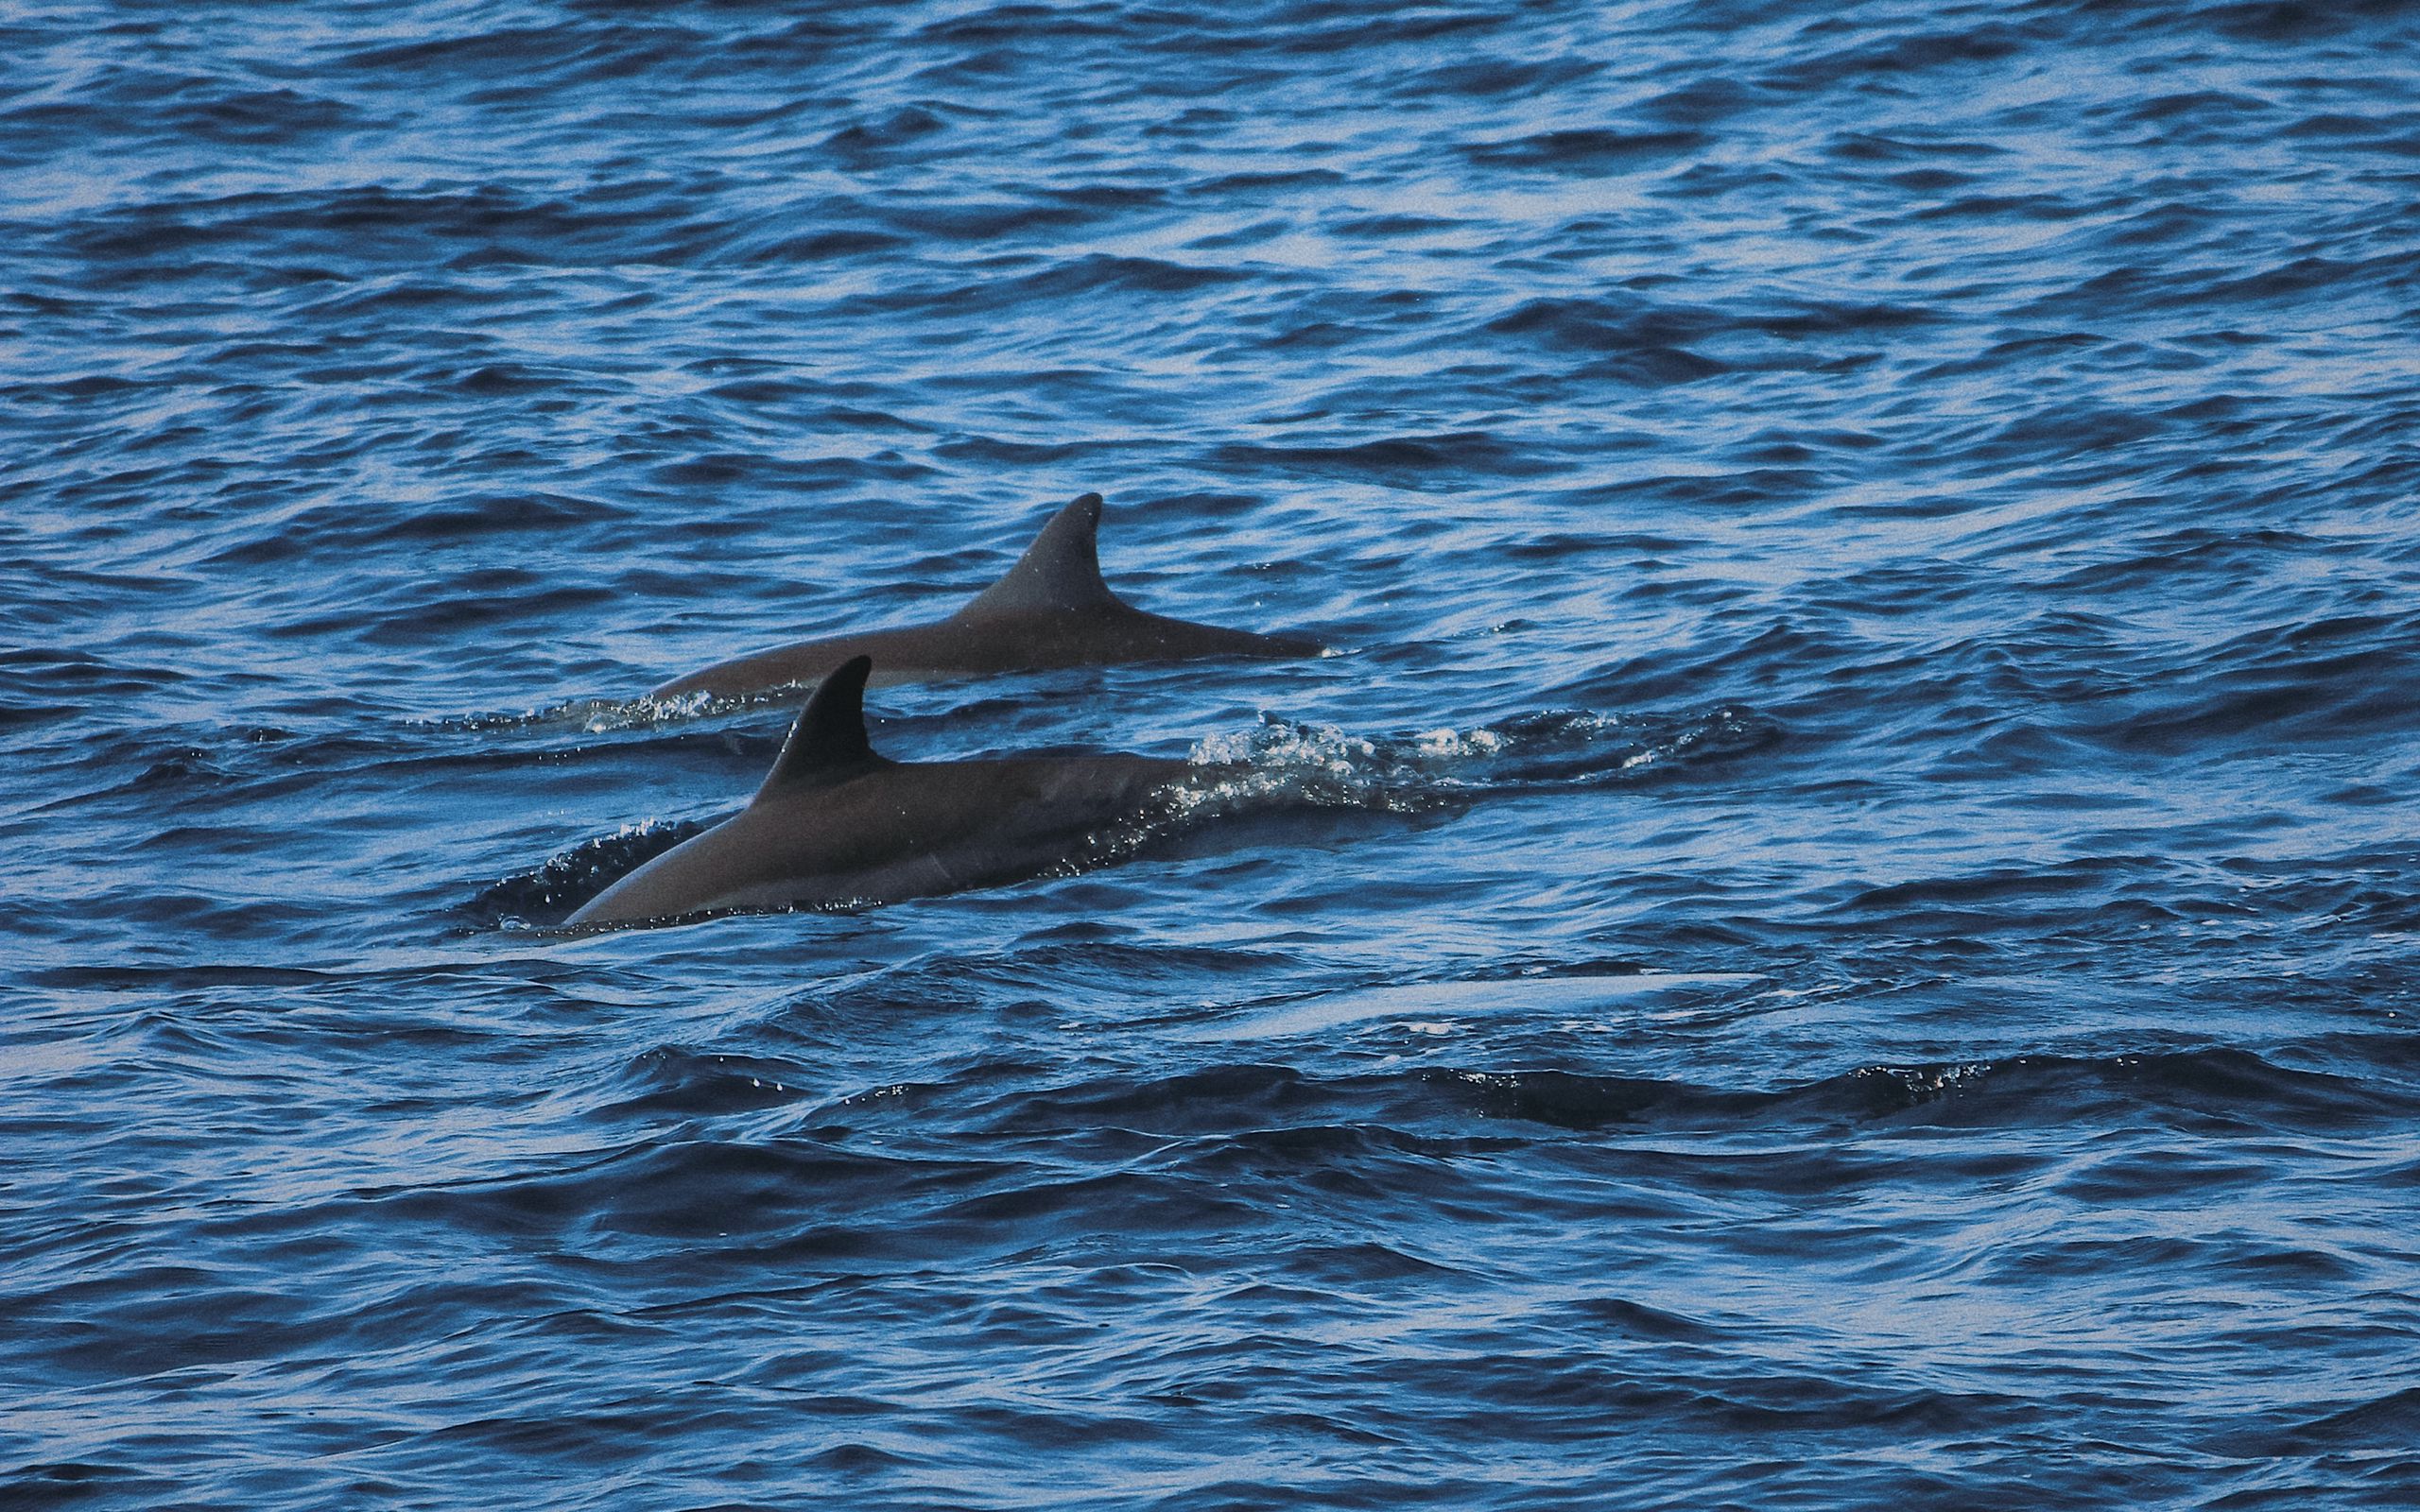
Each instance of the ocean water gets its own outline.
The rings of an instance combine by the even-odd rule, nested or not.
[[[2420,14],[2385,4],[1098,4],[19,3],[0,12],[0,1504],[13,1508],[2336,1508],[2420,1506]],[[551,926],[638,859],[741,803],[773,758],[788,701],[662,707],[643,689],[742,651],[944,612],[1004,568],[1052,507],[1095,489],[1109,580],[1154,611],[1325,638],[1322,660],[1146,666],[876,690],[873,738],[896,757],[1093,748],[1247,762],[1273,794],[1113,867],[898,905],[576,935]]]

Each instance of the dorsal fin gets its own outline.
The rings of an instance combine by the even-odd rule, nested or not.
[[[1101,579],[1098,561],[1097,534],[1103,500],[1098,493],[1084,493],[1061,509],[1046,524],[1015,565],[959,611],[959,618],[981,618],[992,614],[1110,608],[1121,603]]]
[[[864,720],[863,695],[872,665],[871,658],[860,655],[841,664],[823,679],[802,709],[770,772],[752,801],[760,801],[777,793],[836,782],[887,763],[871,749]]]

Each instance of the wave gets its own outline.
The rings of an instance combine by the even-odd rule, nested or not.
[[[1036,1078],[1036,1066],[976,1064],[952,1080],[833,1094],[826,1074],[801,1061],[664,1047],[634,1060],[620,1083],[592,1093],[595,1118],[620,1119],[664,1112],[710,1121],[786,1106],[802,1126],[866,1132],[912,1124],[951,1130],[952,1140],[1019,1143],[1055,1130],[1090,1129],[1098,1139],[1210,1140],[1163,1154],[1185,1166],[1288,1153],[1307,1162],[1346,1162],[1369,1154],[1473,1153],[1571,1137],[1798,1140],[1808,1136],[1915,1128],[1972,1131],[1978,1152],[1998,1149],[1993,1132],[2091,1125],[2133,1127],[2141,1137],[2121,1158],[2072,1168],[2057,1187],[2079,1201],[2124,1206],[2184,1185],[2267,1180],[2269,1164],[2140,1154],[2142,1140],[2204,1138],[2219,1125],[2300,1141],[2348,1138],[2392,1128],[2420,1113],[2420,1083],[2408,1067],[2337,1058],[2335,1071],[2308,1067],[2231,1046],[2132,1051],[2096,1056],[2028,1055],[1960,1063],[1876,1064],[1770,1086],[1735,1087],[1587,1071],[1424,1063],[1374,1071],[1317,1072],[1286,1062],[1288,1036],[1323,1042],[1355,1022],[1392,1032],[1412,1017],[1565,1018],[1595,1013],[1620,1020],[1668,1012],[1674,1000],[1753,997],[1756,978],[1648,974],[1627,977],[1530,977],[1481,982],[1387,989],[1390,1011],[1339,1022],[1194,1023],[1170,1034],[1180,1043],[1252,1042],[1273,1058],[1202,1063],[1162,1074],[1140,1071],[1066,1079]]]

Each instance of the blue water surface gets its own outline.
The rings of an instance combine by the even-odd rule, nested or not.
[[[2420,10],[2398,4],[1997,4],[725,3],[26,0],[0,13],[0,1503],[11,1508],[2230,1508],[2420,1506]],[[1324,638],[1325,659],[1122,667],[876,690],[873,740],[902,759],[1088,748],[1237,762],[1284,797],[1107,868],[933,900],[579,935],[550,926],[642,857],[739,805],[773,759],[790,701],[650,704],[656,682],[767,644],[941,614],[1002,571],[1054,506],[1096,489],[1110,581],[1153,611]]]

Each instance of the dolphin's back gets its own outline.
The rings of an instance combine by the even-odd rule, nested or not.
[[[1063,865],[1086,865],[1150,815],[1160,798],[1184,782],[1192,770],[1185,763],[1124,755],[890,765],[836,784],[765,799],[631,872],[572,916],[572,923],[631,922],[733,909],[819,903],[877,903],[1026,880]]]
[[[571,924],[634,922],[731,909],[803,903],[881,902],[1005,883],[1098,859],[1194,770],[1184,762],[1123,755],[1037,757],[921,764],[894,764],[872,750],[861,704],[872,663],[860,655],[830,672],[803,708],[761,788],[742,812],[649,861],[610,886],[571,917]]]
[[[806,683],[856,655],[873,660],[873,685],[1033,670],[1213,657],[1277,659],[1318,655],[1323,645],[1309,637],[1270,635],[1175,619],[1137,610],[1119,599],[1099,576],[1096,537],[1102,502],[1098,494],[1085,494],[1057,513],[1013,567],[958,611],[938,622],[803,642],[727,661],[661,684],[649,696],[666,698],[699,693],[734,696]]]

